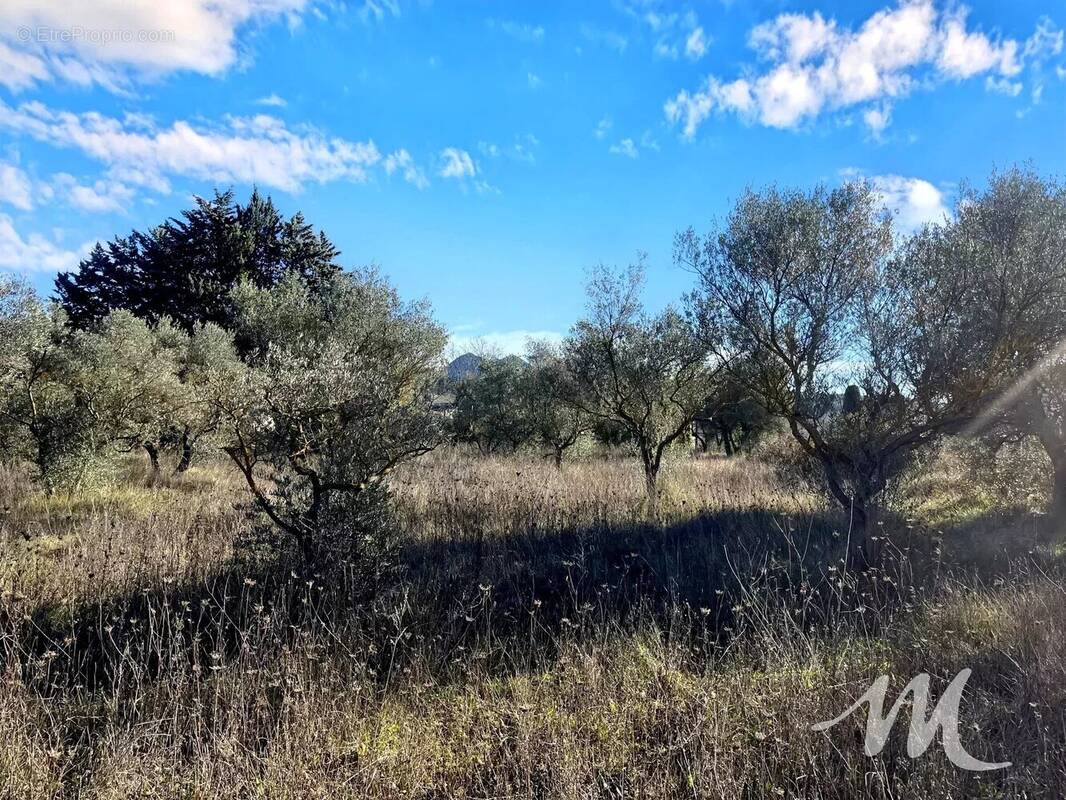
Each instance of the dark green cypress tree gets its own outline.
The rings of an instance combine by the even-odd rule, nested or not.
[[[286,221],[271,200],[254,189],[247,205],[235,204],[232,191],[216,192],[212,199],[196,198],[196,205],[148,232],[133,231],[128,237],[118,237],[106,245],[97,245],[74,272],[60,274],[56,281],[56,295],[76,328],[88,327],[116,309],[125,309],[152,322],[167,316],[188,331],[207,321],[232,329],[233,311],[228,293],[243,277],[264,288],[274,285],[290,272],[297,272],[313,287],[320,286],[324,277],[340,270],[336,262],[339,252],[324,234],[313,229],[299,212]]]

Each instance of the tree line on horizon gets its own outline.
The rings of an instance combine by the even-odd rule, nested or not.
[[[835,188],[748,190],[721,224],[702,236],[688,228],[675,238],[674,259],[696,278],[683,302],[652,315],[642,305],[643,260],[621,271],[599,266],[589,274],[586,312],[560,345],[532,342],[525,362],[485,361],[476,375],[457,384],[454,414],[446,421],[433,408],[447,336],[425,303],[407,303],[376,270],[344,271],[333,244],[298,215],[286,219],[256,191],[244,206],[222,192],[160,225],[95,247],[75,271],[57,277],[55,302],[45,302],[16,280],[0,285],[0,417],[7,459],[29,461],[48,491],[80,486],[105,473],[117,452],[142,448],[158,472],[161,451],[177,449],[182,470],[208,445],[225,453],[242,475],[258,509],[307,564],[384,560],[392,537],[385,475],[452,437],[491,452],[537,441],[557,463],[590,430],[638,455],[653,512],[664,457],[701,416],[749,433],[773,418],[781,421],[850,525],[853,563],[870,560],[869,537],[886,489],[928,448],[950,435],[1035,439],[1047,454],[1054,476],[1048,519],[1062,533],[1066,504],[1066,188],[1027,167],[994,173],[983,190],[964,186],[952,217],[906,236],[897,233],[870,186],[858,181]]]

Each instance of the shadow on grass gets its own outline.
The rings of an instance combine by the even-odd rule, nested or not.
[[[47,695],[78,689],[109,693],[174,672],[206,677],[233,660],[290,650],[312,639],[324,654],[385,685],[398,670],[415,667],[439,680],[458,679],[473,659],[481,670],[543,669],[557,656],[561,644],[630,632],[647,622],[702,649],[721,645],[745,626],[745,607],[768,601],[797,611],[797,624],[808,627],[826,624],[841,603],[841,559],[847,536],[838,517],[827,514],[782,515],[765,511],[726,511],[661,525],[608,525],[559,530],[528,530],[505,535],[404,542],[398,570],[375,592],[363,575],[349,569],[318,575],[302,575],[287,557],[268,562],[233,561],[196,583],[156,586],[78,607],[56,606],[22,614],[16,606],[2,607],[3,655],[40,692]],[[882,581],[878,602],[895,603],[897,592]]]
[[[460,680],[470,666],[500,674],[550,667],[564,643],[597,642],[650,624],[697,650],[719,647],[776,611],[784,611],[800,630],[840,624],[842,611],[863,605],[874,612],[864,619],[862,633],[870,636],[904,599],[934,586],[944,570],[967,572],[986,582],[1005,576],[1019,555],[1053,564],[1062,553],[1041,543],[1038,518],[1028,514],[991,514],[950,529],[920,529],[897,518],[885,518],[879,528],[881,566],[863,574],[845,574],[842,557],[847,547],[846,521],[831,513],[782,514],[753,510],[717,512],[667,524],[607,525],[558,530],[527,530],[500,535],[405,541],[398,569],[371,586],[365,574],[346,568],[326,574],[302,575],[291,558],[231,561],[205,579],[192,583],[156,586],[77,607],[57,606],[25,612],[5,599],[0,606],[0,657],[37,691],[48,697],[73,690],[114,694],[168,674],[201,679],[250,654],[262,660],[312,642],[322,658],[346,665],[354,679],[388,685],[393,674],[414,667],[437,682]]]
[[[226,680],[259,681],[293,653],[305,654],[287,668],[305,677],[328,668],[332,685],[358,682],[384,693],[408,689],[415,680],[429,679],[439,686],[466,681],[470,670],[501,676],[549,669],[567,646],[592,647],[652,625],[662,635],[696,652],[724,647],[769,614],[788,612],[799,630],[860,624],[850,611],[859,600],[876,611],[862,618],[863,634],[871,637],[916,585],[928,584],[956,563],[990,581],[1008,571],[1012,560],[1031,551],[1040,556],[1036,517],[991,515],[948,529],[924,530],[893,518],[884,519],[883,568],[862,576],[841,574],[848,533],[837,515],[726,511],[660,525],[610,525],[406,541],[400,568],[382,592],[370,592],[353,571],[303,577],[284,558],[268,563],[231,562],[199,583],[154,587],[77,608],[40,609],[23,618],[16,607],[0,606],[6,668],[20,670],[26,684],[43,696],[92,709],[94,699],[111,711],[70,715],[66,731],[70,742],[80,742],[79,766],[70,772],[69,785],[92,774],[92,741],[110,714],[149,717],[156,684],[204,717],[173,734],[191,754],[216,713],[223,722],[228,709],[213,710],[213,683]],[[249,705],[248,748],[266,750],[282,725],[291,688],[284,681],[268,682],[266,705]],[[230,702],[241,702],[242,692],[218,692]],[[984,553],[976,544],[994,537],[999,540]],[[136,698],[136,710],[121,711],[126,697]],[[986,671],[1008,673],[992,663]]]

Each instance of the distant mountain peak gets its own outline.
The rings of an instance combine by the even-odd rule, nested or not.
[[[447,365],[447,375],[450,380],[457,381],[470,377],[476,376],[479,371],[483,358],[473,353],[468,352],[460,355]]]

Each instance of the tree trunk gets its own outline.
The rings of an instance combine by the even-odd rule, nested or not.
[[[726,457],[732,457],[736,451],[732,438],[730,430],[726,427],[722,433]]]
[[[561,467],[563,456],[564,451],[562,447],[556,446],[554,449],[554,463],[556,468],[560,469]]]
[[[1053,470],[1051,493],[1047,514],[1042,526],[1044,533],[1051,539],[1066,537],[1066,440],[1060,426],[1055,423],[1041,404],[1035,402],[1035,409],[1030,405],[1028,425],[1029,431],[1034,433],[1051,462]]]
[[[645,468],[645,479],[649,513],[652,517],[657,518],[659,509],[659,489],[657,481],[658,473],[658,466],[646,463]]]
[[[825,475],[830,492],[837,500],[848,518],[848,527],[845,538],[848,544],[845,560],[846,567],[850,570],[863,572],[875,564],[876,558],[871,547],[872,543],[869,538],[871,517],[871,499],[875,494],[871,489],[868,481],[857,481],[858,485],[849,492],[836,467],[828,458],[822,458]]]
[[[148,455],[152,470],[150,478],[150,483],[154,486],[158,483],[161,471],[160,464],[159,451],[157,445],[151,442],[144,442],[143,446]]]
[[[176,473],[183,473],[188,470],[191,465],[193,454],[193,442],[188,427],[182,432],[181,443],[181,454],[176,469]]]
[[[1053,471],[1053,479],[1051,493],[1051,498],[1045,522],[1045,532],[1051,537],[1057,538],[1062,537],[1066,538],[1066,453],[1059,453],[1057,458],[1052,457]]]
[[[864,572],[873,565],[875,559],[870,547],[871,543],[869,536],[870,515],[869,506],[864,499],[855,497],[850,508],[850,526],[847,537],[848,545],[848,551],[846,555],[846,564],[849,570]]]
[[[1066,534],[1066,465],[1061,465],[1055,472],[1052,499],[1048,514],[1049,529],[1057,535]]]

